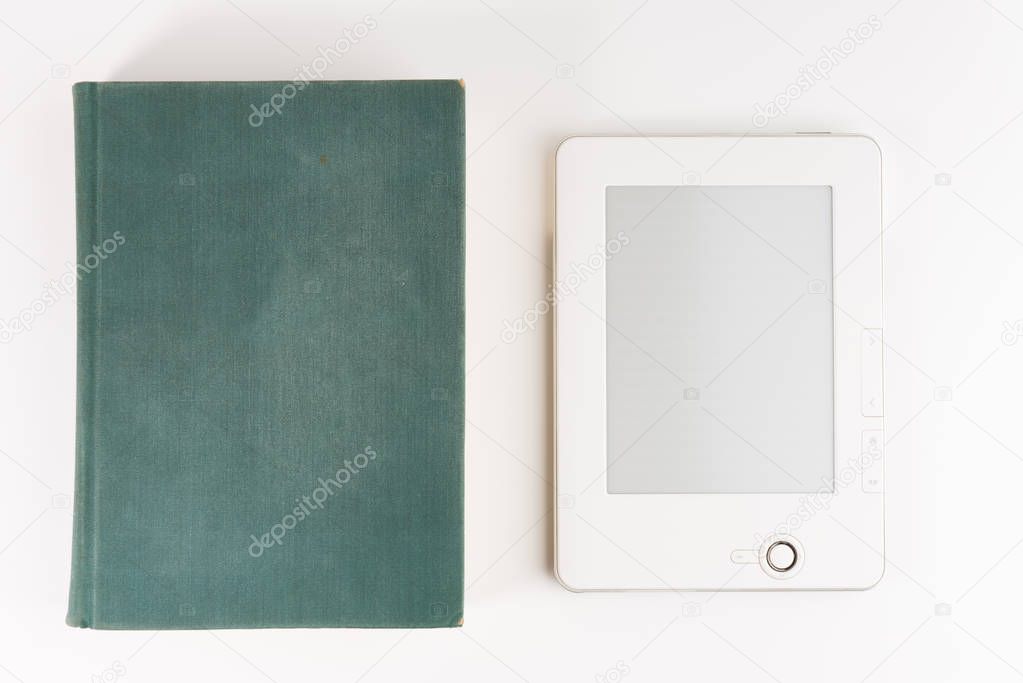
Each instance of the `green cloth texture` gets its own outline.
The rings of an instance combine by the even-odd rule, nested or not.
[[[301,627],[448,627],[461,625],[463,609],[464,485],[465,90],[459,81],[436,81],[78,83],[73,87],[76,161],[78,314],[75,515],[68,625],[107,629],[177,629]]]

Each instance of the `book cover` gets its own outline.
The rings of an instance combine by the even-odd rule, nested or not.
[[[78,83],[74,86],[77,207],[78,345],[75,513],[69,625],[109,629],[316,627],[448,627],[462,624],[463,538],[465,164],[464,89],[458,81]]]

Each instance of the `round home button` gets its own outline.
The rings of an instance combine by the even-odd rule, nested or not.
[[[776,541],[769,546],[766,555],[766,560],[771,569],[777,572],[786,572],[790,570],[795,566],[797,559],[797,552],[794,546],[786,541]]]
[[[775,579],[782,580],[790,579],[800,573],[805,563],[806,554],[800,541],[792,536],[786,535],[773,535],[763,541],[757,551],[757,556],[761,569],[768,575]]]

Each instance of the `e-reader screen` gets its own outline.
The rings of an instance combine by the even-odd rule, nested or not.
[[[606,254],[606,314],[607,483],[608,493],[792,493],[834,488],[834,316],[832,284],[832,188],[825,186],[612,186],[605,188],[606,236],[617,248]]]

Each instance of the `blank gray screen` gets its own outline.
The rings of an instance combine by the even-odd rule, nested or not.
[[[613,186],[606,189],[606,237],[623,245],[606,262],[607,482],[609,493],[759,493],[810,492],[831,488],[834,474],[834,406],[832,268],[832,190],[822,186]]]

